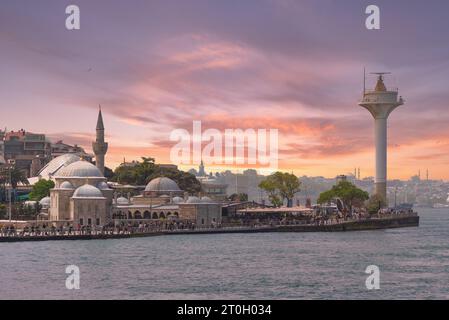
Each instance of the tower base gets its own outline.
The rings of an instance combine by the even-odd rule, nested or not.
[[[385,203],[387,203],[387,193],[386,182],[376,182],[375,185],[375,194],[376,194],[384,199]]]

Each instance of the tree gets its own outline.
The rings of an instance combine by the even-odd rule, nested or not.
[[[40,179],[35,185],[34,183],[32,190],[29,195],[30,200],[39,201],[43,198],[49,196],[50,194],[50,189],[54,188],[55,186],[54,182],[51,180]]]
[[[136,164],[129,166],[120,166],[115,169],[113,180],[119,183],[123,184],[144,185],[148,179],[154,172],[155,166],[153,158],[147,157],[142,157],[142,162],[137,162]]]
[[[248,201],[248,194],[244,193],[235,193],[230,196],[227,198],[231,201],[235,201],[244,202]]]
[[[293,198],[296,193],[300,191],[300,187],[301,183],[295,175],[287,173],[283,173],[278,171],[274,173],[269,176],[259,184],[259,188],[260,188],[267,192],[269,198],[271,202],[274,206],[278,207],[282,205],[285,199],[287,199],[288,206],[291,207]]]
[[[176,169],[161,167],[156,164],[154,158],[146,157],[142,157],[142,161],[130,166],[120,166],[115,169],[113,180],[121,184],[144,185],[155,178],[163,176],[173,180],[179,185],[180,189],[193,194],[201,191],[201,185],[200,183],[193,174]]]
[[[354,205],[360,206],[364,201],[369,199],[369,195],[368,192],[358,188],[353,184],[347,181],[342,181],[335,185],[331,189],[320,194],[317,202],[320,204],[332,202],[331,201],[336,198],[340,198],[343,202],[349,209],[351,212]]]
[[[11,178],[11,185],[13,189],[16,189],[19,183],[27,185],[29,184],[28,179],[24,172],[15,166],[8,168],[5,167],[0,174],[0,181],[5,184],[9,184]]]
[[[386,202],[384,198],[381,196],[377,194],[373,194],[368,200],[366,205],[368,213],[372,214],[376,214],[382,207],[386,206]]]

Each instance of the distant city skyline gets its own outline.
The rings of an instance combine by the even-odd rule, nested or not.
[[[412,3],[403,1],[376,1],[382,12],[381,31],[367,31],[364,25],[366,1],[302,1],[276,0],[235,2],[187,1],[75,1],[81,8],[81,31],[67,31],[64,27],[66,2],[49,0],[32,3],[18,0],[2,3],[0,14],[0,40],[2,44],[0,70],[0,127],[46,134],[51,140],[81,145],[88,152],[92,152],[98,108],[102,104],[106,141],[110,142],[105,165],[114,168],[125,159],[131,161],[147,155],[153,157],[160,163],[170,163],[170,132],[180,127],[191,131],[192,120],[201,120],[206,128],[279,128],[279,169],[299,175],[333,177],[351,172],[360,167],[363,177],[374,176],[374,151],[372,119],[357,104],[361,97],[363,67],[370,71],[392,71],[394,76],[385,80],[387,86],[398,87],[407,104],[390,116],[389,123],[388,179],[406,179],[428,168],[430,178],[449,180],[449,114],[447,110],[449,75],[449,46],[447,39],[449,2],[440,1]],[[221,165],[216,167],[205,164],[209,171],[243,171],[242,167]],[[194,163],[180,168],[187,169],[199,165]],[[367,85],[374,86],[374,78],[370,78]],[[255,168],[264,174],[263,168]]]

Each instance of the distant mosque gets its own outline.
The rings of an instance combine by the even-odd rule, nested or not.
[[[159,177],[150,181],[140,195],[132,197],[121,197],[108,185],[107,180],[104,176],[105,158],[108,148],[108,143],[104,141],[105,131],[101,109],[98,114],[96,130],[96,141],[92,144],[95,155],[96,165],[84,160],[78,154],[64,154],[50,161],[40,172],[37,178],[42,179],[52,179],[55,183],[55,187],[50,190],[50,196],[42,199],[39,203],[42,207],[41,217],[54,225],[95,226],[99,227],[116,222],[146,222],[154,220],[168,220],[189,222],[201,226],[221,225],[221,203],[206,196],[199,197],[190,195],[180,189],[176,182],[166,177]]]

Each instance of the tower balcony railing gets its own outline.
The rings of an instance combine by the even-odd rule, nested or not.
[[[400,90],[396,87],[397,88],[387,88],[387,90],[385,91],[377,91],[373,89],[366,89],[364,90],[364,94],[376,93],[381,92],[394,92],[398,93],[399,91]]]

